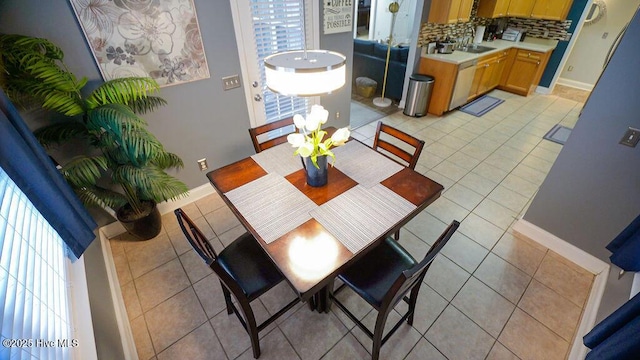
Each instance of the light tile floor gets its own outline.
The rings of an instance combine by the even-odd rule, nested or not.
[[[417,258],[423,257],[429,246],[452,219],[462,220],[460,229],[431,267],[421,289],[414,326],[402,326],[382,349],[382,359],[563,359],[567,356],[593,281],[592,274],[532,241],[515,237],[511,230],[513,222],[522,215],[553,163],[562,146],[541,138],[556,122],[573,128],[582,104],[551,95],[517,96],[495,90],[492,95],[506,99],[504,103],[480,118],[455,111],[442,117],[409,118],[399,112],[382,120],[426,140],[426,145],[416,170],[445,185],[442,197],[403,228],[400,242]],[[115,264],[140,359],[252,359],[248,337],[235,317],[226,315],[219,283],[215,276],[198,258],[181,235],[173,214],[166,214],[162,235],[145,242],[130,241],[125,234],[110,241]],[[261,334],[262,359],[368,359],[372,342],[337,309],[326,315],[310,312],[307,306],[300,304]],[[211,195],[184,207],[219,251],[245,230],[217,195]],[[284,283],[253,304],[258,317],[263,318],[294,296]],[[345,291],[339,295],[370,327],[375,319],[373,311],[353,293]],[[354,130],[353,136],[368,144],[372,143],[375,123]]]

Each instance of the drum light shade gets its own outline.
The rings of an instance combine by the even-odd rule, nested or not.
[[[292,96],[314,96],[328,94],[344,86],[346,75],[346,57],[336,52],[321,50],[294,50],[270,55],[264,59],[267,86],[270,90],[283,95]]]

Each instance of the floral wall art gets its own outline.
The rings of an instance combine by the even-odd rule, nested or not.
[[[148,76],[154,78],[160,86],[165,86],[209,78],[209,72],[193,0],[70,0],[83,31],[105,80],[133,76]]]

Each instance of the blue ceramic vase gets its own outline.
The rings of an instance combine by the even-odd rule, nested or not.
[[[328,165],[327,156],[325,155],[323,156],[318,156],[317,159],[318,168],[314,165],[310,157],[303,158],[303,164],[305,168],[306,176],[306,181],[309,186],[315,187],[319,187],[323,186],[327,184],[328,176]]]

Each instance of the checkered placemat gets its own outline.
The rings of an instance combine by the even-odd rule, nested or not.
[[[293,154],[295,150],[289,143],[284,143],[273,147],[251,156],[254,161],[259,165],[268,173],[275,173],[282,176],[288,175],[298,170],[302,169],[302,165],[301,158],[298,156]]]
[[[266,243],[270,243],[312,218],[309,212],[318,207],[316,204],[280,175],[271,173],[226,193],[227,197]]]
[[[335,167],[348,176],[363,186],[369,188],[377,184],[405,168],[403,166],[379,153],[365,145],[357,141],[350,141],[345,144],[332,150],[336,156]]]
[[[324,227],[340,241],[353,253],[357,253],[382,234],[387,232],[394,225],[417,207],[413,204],[382,185],[378,184],[368,189],[359,185],[311,211],[311,215]]]

